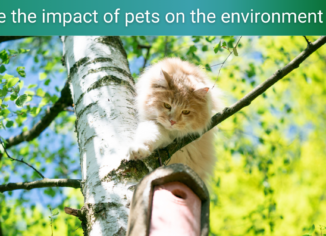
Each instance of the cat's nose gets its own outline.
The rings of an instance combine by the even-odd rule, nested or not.
[[[176,124],[176,122],[172,120],[170,120],[171,125],[174,126],[172,125]]]

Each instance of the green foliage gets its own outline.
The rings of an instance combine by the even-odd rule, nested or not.
[[[0,132],[2,138],[8,138],[28,130],[43,117],[47,109],[57,101],[66,79],[65,69],[61,64],[61,45],[58,37],[34,37],[8,43],[9,50],[1,51],[0,70],[4,64],[6,70],[0,75]],[[0,219],[3,235],[51,235],[50,218],[48,207],[62,211],[65,205],[70,207],[81,208],[83,200],[80,190],[74,190],[64,191],[59,188],[46,188],[30,191],[16,191],[0,194]],[[74,133],[75,118],[72,112],[61,112],[54,123],[36,139],[11,148],[7,151],[15,158],[22,159],[32,165],[49,178],[80,178],[80,168],[76,151],[76,139]],[[3,156],[0,157],[1,183],[30,181],[39,180],[39,174],[28,168]],[[53,235],[83,235],[79,220],[65,214],[60,214],[52,217],[53,225]],[[30,47],[30,51],[23,49]],[[0,152],[4,151],[0,147]]]
[[[214,182],[219,182],[218,186],[212,183],[211,226],[212,235],[321,235],[321,229],[315,229],[312,225],[325,224],[326,201],[323,190],[326,183],[324,176],[324,167],[326,163],[324,152],[326,148],[325,137],[325,114],[323,110],[325,105],[326,85],[321,79],[325,73],[326,60],[321,60],[322,55],[326,55],[326,49],[322,48],[304,63],[300,68],[278,83],[241,112],[221,124],[216,145],[219,161],[216,168]],[[222,75],[225,79],[221,79],[218,84],[224,91],[232,91],[232,95],[235,99],[239,99],[252,90],[252,84],[257,85],[266,79],[282,66],[288,63],[290,58],[294,58],[306,46],[303,37],[263,37],[259,39],[243,39],[242,44],[248,47],[257,46],[263,60],[250,59],[239,50],[240,57],[231,59],[237,62],[225,66]],[[289,58],[284,56],[283,46],[289,54]],[[304,74],[311,79],[307,84]]]
[[[211,199],[211,235],[229,236],[236,235],[326,235],[326,214],[325,180],[326,120],[325,106],[326,96],[326,84],[324,78],[326,71],[326,49],[324,46],[293,72],[259,97],[252,104],[220,124],[216,142],[216,150],[218,161],[210,187]],[[199,65],[225,94],[227,106],[240,99],[296,56],[307,46],[303,37],[243,37],[236,48],[235,45],[239,37],[227,36],[218,37],[208,36],[177,37],[173,36],[122,37],[133,75],[135,79],[143,69],[144,62],[146,67],[165,57],[178,57]],[[25,132],[43,116],[47,108],[57,101],[62,87],[65,82],[65,71],[61,64],[61,44],[50,37],[26,38],[10,50],[0,51],[0,120],[1,132]],[[1,196],[0,207],[2,228],[6,230],[5,235],[51,235],[51,219],[53,228],[53,235],[82,235],[79,220],[66,214],[49,213],[48,207],[62,211],[64,206],[80,208],[83,202],[82,195],[79,190],[62,191],[58,188],[45,188],[10,197],[12,192]],[[71,149],[77,146],[74,132],[75,116],[70,112],[62,112],[46,131],[37,139],[10,149],[13,156],[24,159],[51,178],[70,178],[80,175],[79,157],[77,151],[71,154]],[[31,181],[39,178],[36,174],[3,157],[1,161],[3,183],[9,182],[11,176],[20,176],[21,181]],[[45,198],[52,199],[60,199],[59,203],[38,204],[35,199],[25,197],[36,192]],[[221,64],[232,51],[231,55],[222,68],[220,75],[217,77]],[[26,58],[32,58],[33,66],[28,67],[24,62]],[[38,77],[34,82],[28,79],[34,74]],[[31,48],[29,52],[18,48]],[[18,71],[26,72],[25,78]],[[150,54],[146,53],[150,45]],[[61,76],[61,80],[55,79]]]
[[[18,201],[16,204],[12,201],[8,202],[4,202],[2,196],[0,196],[1,199],[0,204],[1,214],[0,218],[2,229],[4,235],[27,236],[36,236],[51,235],[53,231],[53,236],[78,236],[83,235],[82,231],[81,224],[77,217],[71,217],[70,215],[59,213],[63,210],[63,206],[68,205],[72,207],[79,208],[82,206],[73,202],[82,202],[81,194],[79,190],[70,190],[65,193],[67,199],[71,200],[63,200],[61,204],[58,208],[51,210],[42,207],[41,205],[34,202],[32,206],[27,208],[22,208]],[[74,197],[78,196],[78,198]]]

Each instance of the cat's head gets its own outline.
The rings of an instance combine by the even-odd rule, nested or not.
[[[194,132],[200,133],[206,128],[210,121],[211,115],[211,106],[210,102],[209,88],[203,84],[193,83],[192,75],[187,75],[182,73],[170,75],[164,71],[162,69],[157,79],[153,80],[151,86],[152,91],[147,100],[146,104],[150,119],[154,119],[168,130],[180,132],[186,134]]]

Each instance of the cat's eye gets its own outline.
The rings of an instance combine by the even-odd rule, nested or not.
[[[171,109],[171,106],[169,104],[165,103],[164,102],[164,107],[168,109]]]
[[[187,115],[191,112],[188,110],[184,110],[183,109],[182,114]]]

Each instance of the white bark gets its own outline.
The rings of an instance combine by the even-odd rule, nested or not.
[[[118,37],[70,36],[62,38],[65,61],[68,72],[77,119],[76,124],[76,129],[79,145],[83,185],[82,189],[85,200],[85,204],[87,224],[86,235],[92,236],[111,235],[125,235],[129,212],[128,203],[133,192],[129,187],[137,182],[133,178],[126,179],[118,178],[113,175],[107,176],[110,172],[118,167],[121,161],[125,157],[135,129],[137,124],[133,102],[134,97],[133,82],[124,50]]]

